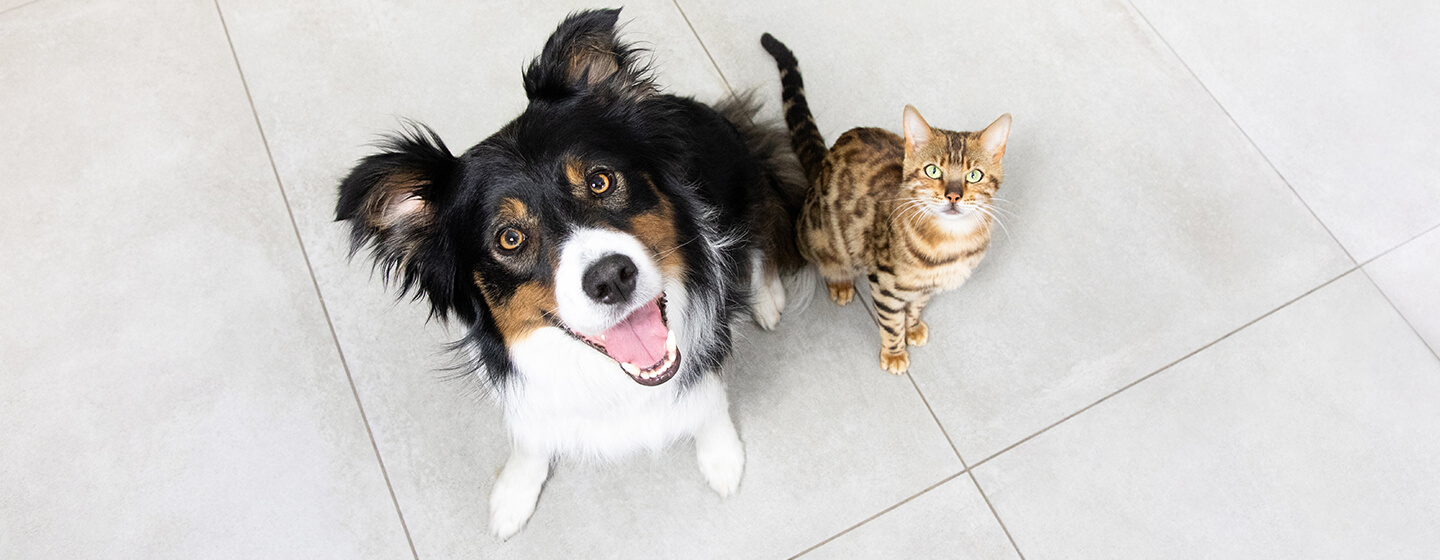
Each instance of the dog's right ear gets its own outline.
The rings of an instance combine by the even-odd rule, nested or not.
[[[567,17],[551,35],[541,53],[530,65],[523,78],[527,97],[532,100],[548,99],[555,100],[582,93],[595,93],[608,98],[637,98],[652,94],[656,91],[646,66],[640,59],[645,51],[619,41],[616,30],[620,9],[579,11]]]
[[[340,184],[335,220],[349,222],[351,229],[351,256],[367,245],[372,245],[375,266],[381,269],[387,282],[398,276],[402,295],[414,288],[431,299],[433,313],[444,318],[454,305],[456,266],[453,254],[447,250],[438,222],[442,207],[450,198],[458,175],[459,163],[433,131],[417,124],[408,131],[386,138],[380,153],[364,158]]]

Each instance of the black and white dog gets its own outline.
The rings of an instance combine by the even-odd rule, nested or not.
[[[804,179],[782,128],[756,126],[753,105],[740,98],[711,106],[658,91],[636,49],[616,39],[617,10],[575,13],[561,23],[522,77],[529,107],[508,125],[457,157],[434,134],[421,126],[389,139],[380,153],[364,158],[340,184],[336,218],[350,223],[355,250],[371,245],[376,264],[407,293],[427,297],[436,316],[461,321],[468,329],[461,345],[502,409],[514,449],[490,494],[491,532],[504,539],[516,533],[531,516],[554,457],[615,458],[638,449],[654,449],[693,436],[700,469],[713,490],[726,497],[738,489],[745,460],[718,371],[731,348],[731,319],[748,313],[765,329],[775,326],[786,299],[779,275],[801,266],[791,226],[803,200]]]

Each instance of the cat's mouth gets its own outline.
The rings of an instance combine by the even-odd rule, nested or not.
[[[941,217],[947,219],[960,219],[972,213],[973,209],[954,203],[948,203],[941,206],[937,213]]]

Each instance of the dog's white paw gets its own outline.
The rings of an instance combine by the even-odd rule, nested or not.
[[[529,453],[516,447],[497,478],[490,495],[490,532],[503,541],[516,534],[526,523],[533,513],[539,496],[549,473],[549,456],[542,454]]]
[[[729,497],[737,491],[743,474],[744,464],[744,453],[742,444],[732,431],[730,437],[716,437],[697,440],[697,459],[700,470],[713,490],[723,497]]]
[[[523,527],[534,512],[539,495],[538,488],[521,488],[516,484],[509,484],[503,477],[498,480],[490,495],[490,532],[501,540],[506,540],[517,533]]]
[[[752,313],[758,325],[766,330],[773,330],[780,320],[786,301],[785,287],[777,271],[771,270],[767,272],[758,252],[752,262],[753,269],[752,276]]]

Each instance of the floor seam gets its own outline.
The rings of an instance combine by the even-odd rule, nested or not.
[[[969,473],[972,480],[988,507],[1018,556],[1024,560],[1024,556],[1003,521],[975,479],[972,471],[959,452],[958,447],[950,436],[920,388],[913,375],[908,373],[904,376],[909,380],[947,442],[951,447],[961,464],[963,469],[962,473]]]
[[[1437,361],[1440,361],[1440,355],[1430,344],[1409,319],[1406,315],[1394,302],[1380,285],[1374,281],[1362,265],[1360,271],[1385,300],[1428,350]]]
[[[1152,32],[1220,109],[1236,128],[1298,200],[1353,264],[1360,264],[1325,222],[1318,215],[1305,199],[1278,168],[1267,154],[1253,139],[1244,128],[1179,53],[1135,4],[1132,0],[1126,0],[1127,3]]]
[[[680,5],[678,0],[672,0],[672,3],[677,9],[689,28],[714,68],[715,68],[726,88],[733,96],[736,92],[729,82],[724,73],[713,56],[684,11]]]
[[[285,207],[298,246],[310,277],[315,294],[325,320],[370,443],[413,558],[418,559],[418,555],[372,430],[342,347],[305,246],[288,197],[276,165],[266,136],[240,63],[219,0],[214,0],[214,4],[248,102],[278,189]]]
[[[40,2],[44,0],[31,0],[31,1],[2,10],[0,10],[0,16],[2,16],[16,10],[17,10]]]
[[[1271,310],[1249,321],[1237,328],[1167,364],[1154,371],[1131,382],[1051,424],[988,456],[969,468],[974,469],[1054,428],[1067,421],[1157,375],[1164,372],[1274,314],[1362,268],[1357,265],[1309,290]]]
[[[859,522],[813,545],[790,557],[789,560],[801,557],[882,516],[952,480],[966,474],[966,470],[962,470],[943,479]]]

